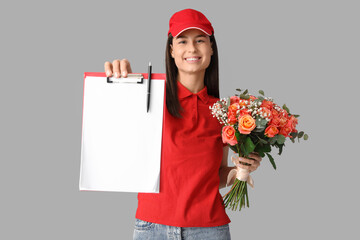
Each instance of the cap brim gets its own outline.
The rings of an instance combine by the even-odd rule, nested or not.
[[[205,28],[203,27],[205,26],[199,25],[184,25],[180,27],[179,27],[174,30],[173,29],[172,35],[173,33],[173,37],[176,37],[183,32],[189,29],[197,29],[203,32],[209,36],[213,35],[212,34],[211,30],[209,30]]]

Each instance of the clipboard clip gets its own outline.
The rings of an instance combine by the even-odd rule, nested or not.
[[[135,83],[142,84],[143,82],[143,75],[141,74],[130,74],[132,73],[128,74],[126,78],[123,78],[120,74],[120,78],[107,77],[107,83]]]

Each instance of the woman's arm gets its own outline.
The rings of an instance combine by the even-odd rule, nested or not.
[[[226,187],[228,173],[233,169],[236,169],[236,166],[232,167],[229,167],[228,164],[228,158],[229,146],[225,146],[224,148],[223,146],[223,155],[221,165],[219,171],[220,180],[219,189]],[[235,179],[234,177],[229,184],[229,186],[232,185]]]

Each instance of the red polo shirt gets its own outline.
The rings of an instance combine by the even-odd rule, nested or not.
[[[162,146],[160,180],[160,193],[138,193],[138,207],[136,213],[136,218],[147,221],[167,225],[181,227],[210,227],[223,225],[229,223],[230,220],[225,211],[221,194],[219,192],[219,169],[221,164],[223,152],[223,147],[227,145],[222,143],[221,134],[221,126],[217,119],[212,117],[209,107],[219,99],[208,95],[206,86],[199,92],[194,94],[190,91],[178,81],[178,95],[180,103],[185,112],[181,112],[183,118],[179,119],[172,116],[166,109],[165,113]]]

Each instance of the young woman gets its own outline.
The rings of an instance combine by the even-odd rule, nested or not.
[[[260,164],[261,157],[254,153],[248,158],[240,158],[236,167],[227,167],[228,147],[222,143],[221,134],[221,126],[216,119],[211,116],[209,107],[219,99],[218,55],[213,26],[202,13],[192,9],[185,9],[174,14],[170,19],[168,37],[166,48],[166,104],[160,178],[160,193],[138,193],[138,207],[135,220],[134,239],[219,239],[223,240],[230,239],[229,224],[230,220],[225,211],[219,189],[226,186],[227,176],[230,170],[234,168],[244,168],[254,172]],[[130,63],[124,59],[105,63],[105,71],[107,76],[119,77],[121,72],[125,77],[132,72]],[[239,162],[252,164],[248,167]],[[229,185],[233,183],[233,178]]]

